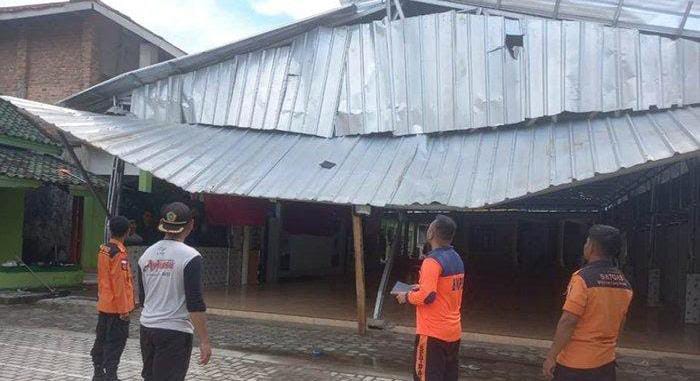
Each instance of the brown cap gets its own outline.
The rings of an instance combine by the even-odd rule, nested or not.
[[[158,228],[162,232],[172,234],[178,234],[184,231],[186,224],[189,223],[192,218],[192,214],[190,208],[182,202],[174,202],[164,207],[162,216]]]

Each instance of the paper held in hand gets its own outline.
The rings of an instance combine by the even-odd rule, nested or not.
[[[408,284],[398,281],[397,281],[389,294],[396,295],[400,293],[405,293],[410,291],[415,287],[412,285]]]

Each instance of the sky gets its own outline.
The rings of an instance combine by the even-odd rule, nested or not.
[[[146,28],[159,35],[186,52],[192,53],[216,47],[308,17],[340,6],[339,0],[102,0],[103,2],[125,14]],[[0,0],[0,7],[55,2],[51,0]]]

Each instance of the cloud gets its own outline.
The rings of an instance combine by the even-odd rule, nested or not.
[[[215,0],[118,0],[103,0],[107,4],[125,14],[137,22],[189,53],[208,49],[238,40],[262,31],[266,29],[266,25],[253,22],[250,16],[238,10],[225,7]]]
[[[275,16],[282,15],[287,15],[296,20],[312,16],[341,6],[339,0],[299,0],[292,2],[288,0],[251,0],[251,7],[257,12],[264,15],[271,15]]]

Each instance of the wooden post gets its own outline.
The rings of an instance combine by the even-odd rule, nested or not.
[[[243,228],[242,259],[241,270],[241,285],[247,285],[249,281],[248,279],[249,267],[250,252],[251,234],[251,227],[246,225]]]
[[[365,336],[367,327],[366,308],[365,286],[364,267],[364,257],[363,238],[362,217],[353,211],[352,215],[353,227],[354,250],[355,264],[355,272],[357,305],[358,333]]]
[[[558,222],[557,251],[557,264],[561,270],[562,269],[565,268],[564,254],[565,244],[565,234],[566,220],[561,220]]]

